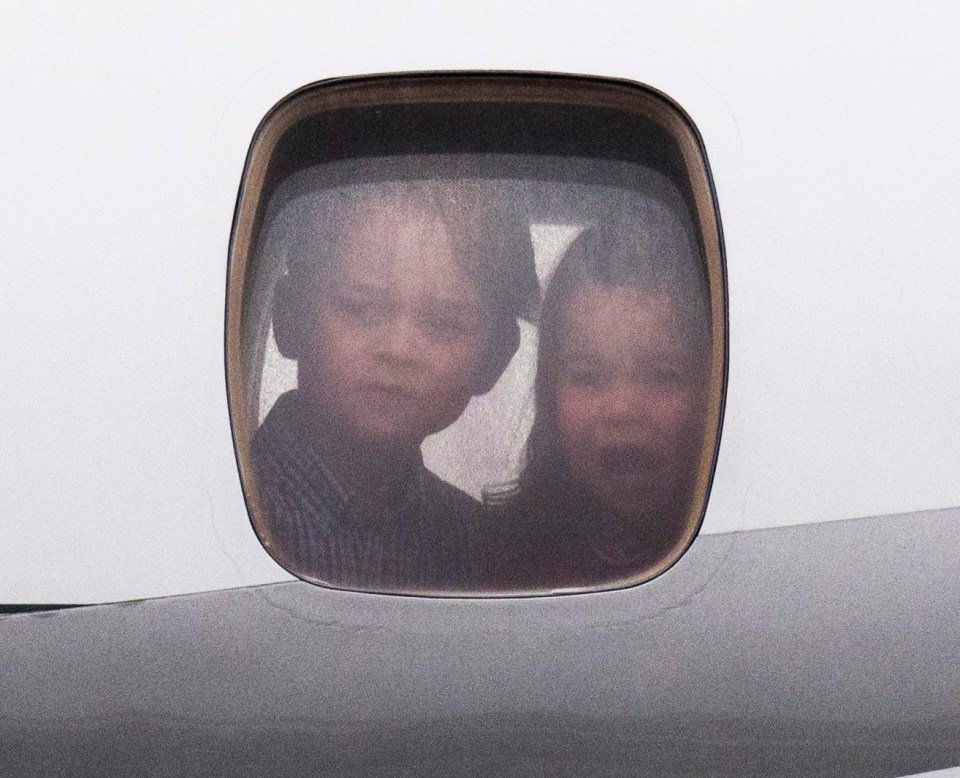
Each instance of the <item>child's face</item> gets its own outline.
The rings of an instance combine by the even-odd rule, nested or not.
[[[698,361],[677,329],[672,316],[672,299],[664,295],[649,295],[629,286],[607,286],[589,283],[573,294],[566,307],[562,321],[556,390],[556,418],[562,454],[575,479],[609,509],[624,516],[668,510],[680,496],[699,452],[698,433],[701,414]]]
[[[307,321],[306,347],[299,361],[299,387],[312,407],[343,434],[364,443],[391,446],[419,445],[426,436],[443,429],[459,417],[473,393],[473,382],[485,349],[490,323],[473,280],[460,269],[446,227],[436,219],[411,208],[389,210],[374,204],[353,218],[354,226],[337,266],[315,296]]]

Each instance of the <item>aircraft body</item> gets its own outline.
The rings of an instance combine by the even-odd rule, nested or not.
[[[4,246],[3,490],[0,499],[0,643],[1,772],[12,774],[400,774],[911,775],[960,765],[960,539],[960,361],[957,160],[960,13],[944,2],[919,8],[712,6],[613,3],[603,9],[422,4],[402,9],[379,4],[147,10],[116,5],[14,5],[0,32]],[[397,597],[328,590],[297,580],[270,558],[251,528],[236,462],[224,374],[224,299],[238,190],[257,127],[277,101],[307,84],[352,75],[449,71],[579,74],[640,82],[666,94],[687,113],[702,138],[723,230],[729,339],[723,430],[703,525],[689,552],[666,573],[638,587],[602,593],[497,600]]]

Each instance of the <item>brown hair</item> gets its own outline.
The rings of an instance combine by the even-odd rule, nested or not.
[[[399,212],[415,210],[437,218],[448,230],[460,266],[477,284],[481,297],[498,318],[511,321],[520,317],[530,319],[535,315],[539,292],[529,227],[526,217],[508,203],[492,196],[477,181],[449,179],[405,180],[360,184],[331,189],[314,199],[300,223],[287,252],[287,271],[298,288],[306,290],[314,283],[322,283],[325,275],[335,269],[355,224],[353,217],[374,205],[386,210]]]

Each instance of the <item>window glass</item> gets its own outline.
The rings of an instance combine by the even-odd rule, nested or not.
[[[479,102],[397,107],[359,117],[342,106],[321,111],[315,105],[266,145],[257,179],[256,143],[238,207],[228,298],[228,379],[238,458],[254,529],[278,563],[305,580],[337,588],[389,593],[494,596],[586,591],[641,583],[670,566],[692,542],[704,510],[719,430],[725,339],[719,236],[708,186],[683,160],[683,145],[642,112],[590,121],[562,106]],[[434,135],[458,110],[476,133]],[[556,148],[565,113],[575,135],[583,148]],[[609,127],[613,143],[598,148],[596,127]]]

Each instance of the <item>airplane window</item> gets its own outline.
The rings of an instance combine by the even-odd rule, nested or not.
[[[693,542],[705,509],[718,441],[725,381],[725,291],[718,217],[703,153],[691,124],[668,99],[635,84],[570,77],[464,74],[380,77],[323,83],[294,93],[268,114],[254,140],[240,194],[231,249],[227,309],[228,395],[241,478],[254,530],[275,561],[305,580],[338,589],[431,596],[511,596],[590,591],[636,585],[669,568]]]

